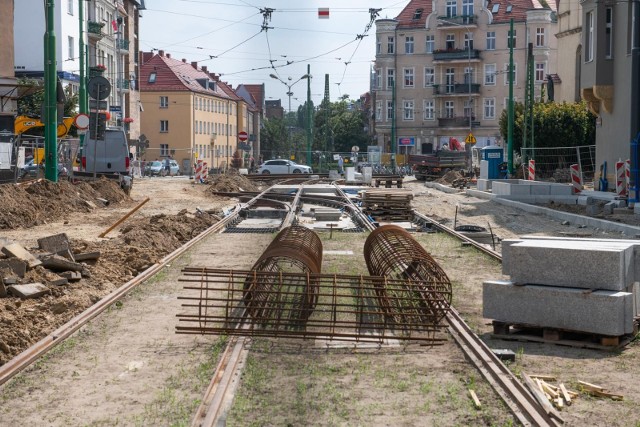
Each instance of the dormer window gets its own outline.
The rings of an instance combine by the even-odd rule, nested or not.
[[[492,8],[492,13],[494,14],[498,13],[500,5],[501,4],[494,4]]]
[[[148,83],[155,83],[156,81],[157,74],[154,70],[154,72],[151,72],[148,79]]]
[[[413,17],[414,20],[417,20],[421,18],[423,11],[423,9],[421,8],[415,10]]]
[[[513,6],[512,5],[508,5],[506,9],[506,13],[511,13],[512,11]]]

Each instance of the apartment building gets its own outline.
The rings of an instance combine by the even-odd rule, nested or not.
[[[630,158],[630,142],[637,134],[640,121],[639,97],[632,94],[634,78],[637,83],[640,69],[633,69],[633,32],[634,2],[600,2],[592,0],[581,1],[582,9],[582,63],[580,80],[582,97],[587,101],[591,111],[598,116],[596,124],[596,164],[601,166],[605,160],[610,166],[619,159]],[[636,168],[640,159],[632,159],[632,168]],[[640,26],[640,13],[635,17],[636,25]],[[609,179],[612,179],[612,168],[609,168]]]
[[[0,38],[3,42],[0,45],[0,78],[0,132],[5,131],[13,132],[13,118],[16,112],[16,101],[17,93],[16,80],[14,76],[14,45],[13,41],[14,35],[13,31],[14,23],[14,0],[0,0]]]
[[[170,54],[160,50],[157,54],[146,52],[141,53],[140,80],[141,101],[143,108],[141,115],[142,126],[141,130],[149,140],[149,145],[142,159],[149,160],[161,159],[171,155],[179,163],[183,173],[189,171],[196,160],[205,161],[210,167],[223,169],[230,165],[233,154],[238,148],[238,118],[239,112],[238,101],[229,95],[222,86],[208,71],[205,67],[199,67],[197,62],[188,63],[186,59],[179,60],[172,58]]]
[[[376,54],[373,85],[376,144],[388,153],[392,149],[391,135],[395,134],[398,154],[429,153],[439,148],[453,136],[462,142],[470,132],[475,136],[478,146],[504,144],[499,129],[499,117],[508,104],[509,81],[508,76],[510,19],[514,20],[514,100],[522,102],[525,98],[527,43],[533,43],[536,97],[540,96],[541,89],[549,74],[557,74],[556,41],[554,35],[557,31],[555,5],[537,0],[492,1],[474,0],[447,0],[443,2],[428,0],[412,0],[395,19],[380,19],[376,21]]]
[[[581,84],[582,46],[581,42],[582,32],[582,18],[580,0],[563,0],[558,2],[558,28],[555,36],[557,40],[557,73],[561,76],[564,84],[555,90],[555,102],[577,102],[581,100]]]
[[[252,145],[254,155],[257,160],[261,152],[260,130],[261,130],[266,109],[265,104],[266,96],[264,83],[262,84],[239,84],[235,90],[236,94],[242,98],[246,104],[246,110],[242,113],[245,118],[246,128],[249,137],[249,141]]]

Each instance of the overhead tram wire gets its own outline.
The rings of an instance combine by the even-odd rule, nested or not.
[[[368,11],[370,15],[369,23],[365,27],[365,29],[363,33],[356,36],[358,43],[355,48],[350,57],[349,60],[344,63],[345,65],[341,79],[339,83],[343,83],[344,79],[348,65],[350,64],[358,49],[362,41],[369,31],[373,25],[381,10],[381,9],[370,8]]]

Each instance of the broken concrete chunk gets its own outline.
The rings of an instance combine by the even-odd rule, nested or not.
[[[50,292],[46,286],[41,283],[29,283],[31,284],[17,285],[11,286],[7,288],[9,293],[17,297],[26,299],[29,298],[37,298],[42,296]]]
[[[94,252],[90,252],[75,254],[74,257],[77,262],[91,260],[96,260],[100,257],[101,253],[100,251],[96,251]]]
[[[62,254],[69,250],[69,241],[66,233],[61,233],[59,234],[53,235],[41,238],[37,240],[40,249],[51,253],[58,254]]]
[[[2,252],[10,256],[17,258],[27,263],[28,267],[33,268],[41,264],[41,261],[39,260],[26,250],[18,243],[13,243],[6,245],[2,248]]]
[[[42,260],[42,265],[47,268],[52,270],[61,271],[82,271],[84,267],[80,264],[75,262],[70,261],[58,255],[52,255]]]
[[[68,271],[66,272],[60,273],[60,277],[61,276],[65,278],[70,282],[82,280],[82,276],[81,272],[72,271]]]
[[[49,285],[55,286],[59,286],[66,285],[69,283],[68,279],[64,277],[59,277],[59,278],[52,280],[48,281]]]
[[[91,276],[91,272],[87,268],[83,268],[81,271],[81,276],[85,278],[90,278]]]
[[[7,295],[7,291],[5,286],[3,282],[4,281],[0,281],[0,298],[8,296]]]
[[[14,285],[18,283],[18,279],[14,277],[5,277],[0,283],[4,283],[3,284],[8,286],[10,285]]]
[[[11,258],[4,260],[0,260],[0,269],[9,269],[15,274],[19,277],[22,278],[25,276],[27,268],[27,264],[26,262],[16,258]]]

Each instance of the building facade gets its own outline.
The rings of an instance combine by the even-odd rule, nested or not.
[[[554,6],[543,7],[537,0],[495,1],[486,3],[480,0],[448,0],[444,2],[433,2],[429,0],[412,0],[395,19],[380,19],[376,21],[376,56],[372,86],[376,144],[384,151],[402,154],[429,153],[440,148],[453,136],[462,142],[469,134],[473,134],[479,146],[502,144],[499,126],[500,115],[508,106],[509,81],[508,76],[510,19],[514,19],[514,100],[522,102],[525,96],[527,46],[533,42],[535,91],[538,98],[549,74],[557,73],[555,32],[557,27]]]
[[[558,2],[558,31],[555,35],[557,40],[558,60],[558,70],[557,72],[565,83],[559,89],[555,91],[555,102],[576,102],[581,100],[581,84],[582,46],[581,42],[582,32],[582,20],[580,0],[563,0]]]
[[[16,99],[18,90],[14,73],[14,0],[0,0],[0,38],[3,42],[0,45],[0,78],[0,131],[6,130],[13,133],[13,118],[16,113]]]

